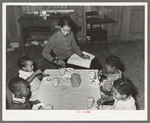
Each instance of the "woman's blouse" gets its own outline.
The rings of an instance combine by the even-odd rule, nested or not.
[[[56,55],[58,59],[63,60],[68,58],[75,53],[80,56],[82,53],[79,47],[76,43],[75,39],[74,38],[73,32],[72,32],[68,35],[65,37],[59,32],[61,31],[58,31],[52,35],[49,39],[49,40],[42,53],[43,57],[49,61],[52,62],[53,58],[50,54],[53,49],[54,54]]]

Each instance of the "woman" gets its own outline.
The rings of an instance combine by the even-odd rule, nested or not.
[[[49,39],[49,41],[45,47],[42,53],[43,57],[48,60],[48,61],[60,66],[69,67],[71,67],[77,69],[86,69],[86,68],[70,64],[67,63],[67,60],[75,53],[79,56],[84,59],[88,59],[91,58],[87,55],[84,55],[79,47],[76,43],[72,30],[73,24],[74,24],[71,18],[66,16],[65,16],[61,18],[58,24],[60,30],[53,34]],[[102,69],[102,67],[98,60],[95,57],[91,62],[90,70],[91,69]],[[50,54],[53,52],[56,56],[57,57],[54,57]]]

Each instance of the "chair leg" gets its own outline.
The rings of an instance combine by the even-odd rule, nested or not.
[[[107,37],[106,39],[106,51],[107,49]]]
[[[86,44],[88,44],[88,39],[86,37]]]
[[[93,52],[93,42],[91,40],[91,49]]]

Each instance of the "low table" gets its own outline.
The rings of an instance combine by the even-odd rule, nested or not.
[[[67,73],[63,76],[60,75],[60,71],[57,69],[48,69],[44,71],[44,73],[49,74],[50,74],[52,78],[58,77],[60,81],[58,87],[54,87],[52,81],[47,81],[47,77],[43,78],[40,88],[39,87],[38,100],[39,100],[43,103],[48,104],[52,104],[54,110],[90,110],[95,109],[96,111],[96,106],[97,106],[96,102],[100,97],[100,91],[98,81],[96,78],[96,82],[98,83],[92,84],[91,82],[89,72],[92,71],[96,71],[97,74],[97,70],[82,70],[80,69],[69,72],[65,72]],[[79,87],[75,88],[72,87],[71,84],[69,77],[73,73],[79,73],[81,77],[81,84]],[[87,108],[86,97],[93,97],[95,100],[95,104],[94,102],[93,108]]]

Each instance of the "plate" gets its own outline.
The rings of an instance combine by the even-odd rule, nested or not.
[[[47,77],[42,78],[48,82],[52,80],[52,77],[51,76],[47,76]]]
[[[66,68],[67,71],[70,72],[74,71],[74,69],[72,68]]]

